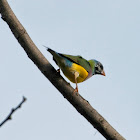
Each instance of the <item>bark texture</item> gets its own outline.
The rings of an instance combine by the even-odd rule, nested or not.
[[[88,101],[87,101],[79,94],[73,94],[74,89],[64,80],[62,76],[57,73],[56,71],[48,61],[39,50],[31,39],[26,31],[14,14],[6,0],[0,0],[0,11],[2,18],[9,26],[9,27],[17,40],[25,51],[28,56],[34,63],[44,75],[45,77],[49,79],[49,80],[60,92],[75,108],[78,112],[86,118],[93,126],[95,128],[108,140],[125,140],[107,121],[90,105]]]

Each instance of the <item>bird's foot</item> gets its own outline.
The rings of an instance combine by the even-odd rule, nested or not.
[[[61,74],[60,73],[60,69],[57,69],[57,73]]]
[[[79,95],[77,86],[76,88],[75,88],[73,93],[75,94],[75,92],[78,96]]]
[[[71,83],[67,82],[68,85],[71,85],[69,84]]]

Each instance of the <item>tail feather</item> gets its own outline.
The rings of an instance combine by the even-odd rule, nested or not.
[[[44,45],[42,46],[45,47],[47,51],[52,50],[50,48]]]
[[[47,47],[43,45],[46,49],[46,50],[52,54],[53,55],[53,59],[57,65],[58,65],[57,61],[55,60],[60,59],[60,55],[56,52],[48,47]]]
[[[56,54],[56,52],[48,47],[43,45],[46,49],[46,50],[52,54],[52,56],[55,52]]]

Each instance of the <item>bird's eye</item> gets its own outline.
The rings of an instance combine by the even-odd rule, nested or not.
[[[100,66],[103,71],[103,66],[102,65]]]

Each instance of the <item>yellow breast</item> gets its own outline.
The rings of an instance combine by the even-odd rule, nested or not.
[[[64,74],[71,82],[75,83],[74,71],[75,73],[77,71],[79,73],[79,77],[77,79],[77,83],[83,82],[87,77],[88,76],[88,72],[81,66],[75,63],[73,63],[71,67],[66,67],[63,69],[62,70]]]

